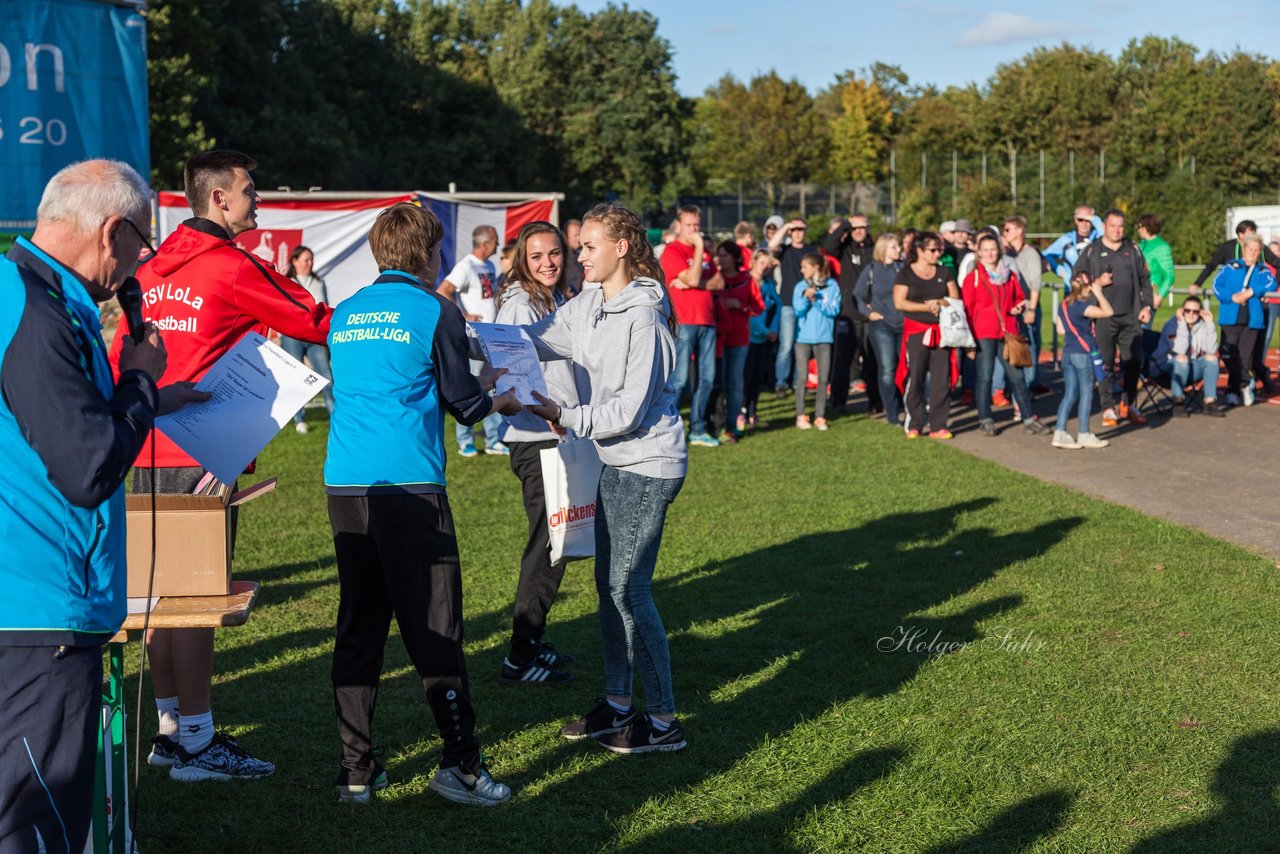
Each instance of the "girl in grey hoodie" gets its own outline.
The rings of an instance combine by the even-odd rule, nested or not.
[[[525,410],[505,419],[504,443],[510,448],[509,462],[512,471],[520,480],[530,534],[521,559],[510,648],[501,668],[501,682],[517,685],[557,684],[571,681],[572,675],[565,667],[571,659],[542,641],[548,615],[564,575],[565,563],[551,564],[546,496],[541,467],[541,450],[554,448],[566,431]],[[538,221],[523,226],[516,240],[509,277],[497,297],[497,323],[514,326],[533,324],[557,310],[570,298],[567,273],[569,261],[566,241],[557,227],[548,222]],[[571,363],[561,360],[541,364],[549,392],[567,405],[578,403]]]
[[[637,215],[618,205],[597,205],[583,218],[579,259],[585,272],[583,293],[527,330],[542,359],[572,359],[579,405],[571,406],[544,398],[528,410],[595,443],[604,466],[598,490],[595,521],[596,552],[595,575],[600,605],[607,698],[578,720],[563,727],[562,734],[571,739],[594,737],[605,748],[622,754],[677,750],[688,745],[675,711],[667,637],[650,591],[667,509],[681,489],[688,465],[683,427],[669,379],[675,365],[675,318],[656,260]],[[640,714],[632,705],[633,672],[638,669],[645,690],[646,714]]]

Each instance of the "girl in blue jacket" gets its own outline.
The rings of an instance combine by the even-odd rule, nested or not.
[[[797,328],[795,350],[796,370],[795,387],[797,428],[825,430],[829,427],[825,415],[835,320],[841,310],[841,294],[837,283],[830,275],[829,262],[818,253],[808,253],[801,259],[800,268],[804,278],[793,291],[792,305],[796,316]],[[806,407],[807,366],[811,355],[817,362],[816,412],[812,426],[805,411]]]
[[[1243,240],[1240,258],[1229,262],[1221,268],[1214,281],[1214,293],[1220,302],[1219,321],[1222,338],[1220,350],[1228,370],[1228,393],[1226,399],[1228,406],[1242,402],[1249,407],[1254,403],[1254,377],[1247,366],[1254,364],[1254,349],[1261,344],[1260,334],[1264,327],[1266,313],[1261,296],[1278,288],[1275,276],[1262,260],[1263,241],[1255,234]]]

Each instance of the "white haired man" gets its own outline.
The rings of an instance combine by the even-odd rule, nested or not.
[[[156,389],[168,360],[158,332],[148,324],[140,341],[123,343],[119,380],[114,382],[102,337],[97,304],[113,297],[138,264],[149,219],[149,193],[141,177],[128,164],[96,159],[67,166],[51,179],[42,197],[32,238],[19,237],[0,265],[0,429],[5,465],[0,466],[0,530],[4,530],[5,556],[0,565],[0,759],[0,851],[83,850],[91,822],[97,721],[101,704],[102,647],[122,625],[126,610],[124,479],[157,414],[206,397],[185,384]]]

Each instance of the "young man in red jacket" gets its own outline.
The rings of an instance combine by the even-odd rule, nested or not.
[[[184,167],[184,192],[195,216],[182,223],[161,245],[155,257],[139,269],[144,319],[163,332],[170,360],[161,382],[196,381],[250,330],[264,335],[269,328],[303,341],[323,344],[327,339],[332,309],[316,303],[302,286],[271,269],[231,241],[238,234],[255,228],[258,198],[250,172],[257,163],[236,151],[216,150],[192,156]],[[170,778],[183,781],[239,779],[265,776],[275,771],[272,764],[252,757],[230,738],[214,730],[211,709],[214,629],[153,630],[146,641],[160,726],[147,762],[170,769]],[[206,471],[165,436],[153,432],[136,460],[131,491],[149,492],[153,476],[158,493],[191,493]],[[112,345],[111,361],[116,366],[127,325],[123,324]]]

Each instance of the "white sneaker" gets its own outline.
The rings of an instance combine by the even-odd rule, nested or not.
[[[487,769],[482,765],[472,773],[460,766],[438,769],[427,787],[449,800],[462,804],[487,807],[507,802],[511,796],[510,787],[493,780]]]
[[[1091,433],[1082,433],[1077,436],[1077,447],[1088,449],[1098,449],[1107,447],[1110,441],[1100,439]]]
[[[1249,378],[1246,382],[1242,390],[1242,396],[1243,404],[1246,408],[1255,404],[1255,393],[1253,381]]]
[[[1065,449],[1081,449],[1083,446],[1072,438],[1067,432],[1055,429],[1051,443],[1053,447]]]
[[[295,422],[295,429],[298,434],[306,434],[309,432],[309,428],[306,422],[305,421],[301,422]]]

